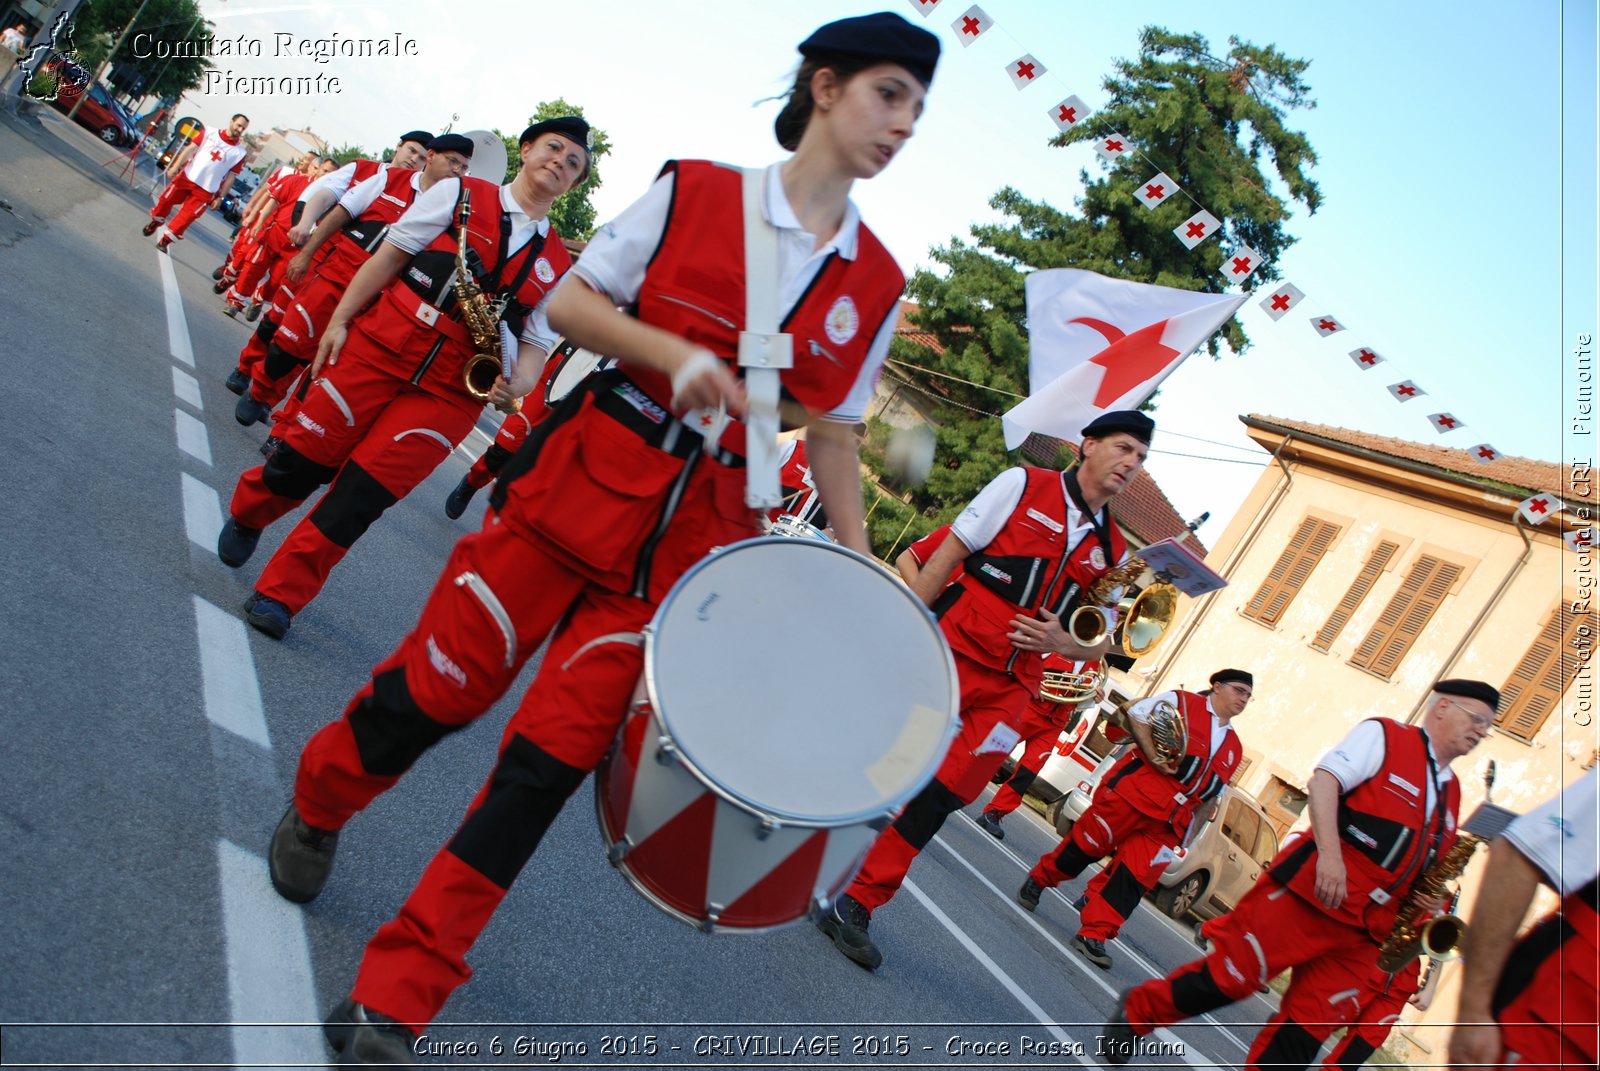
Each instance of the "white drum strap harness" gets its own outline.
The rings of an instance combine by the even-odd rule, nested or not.
[[[764,169],[745,169],[742,174],[746,301],[745,327],[739,336],[738,363],[744,371],[748,402],[746,418],[746,506],[764,511],[782,505],[778,440],[781,371],[793,367],[792,335],[779,333],[779,248],[776,228],[766,220],[762,208]]]

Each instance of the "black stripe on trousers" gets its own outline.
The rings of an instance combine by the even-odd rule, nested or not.
[[[346,461],[327,493],[310,512],[309,518],[314,526],[334,544],[348,550],[387,509],[399,500],[396,496],[357,464]]]
[[[372,691],[361,698],[345,717],[349,723],[363,769],[371,775],[391,777],[405,773],[423,753],[445,736],[464,727],[443,724],[429,717],[416,703],[406,682],[403,667],[396,667],[374,676]]]
[[[446,848],[456,857],[503,889],[509,889],[566,801],[588,774],[559,760],[520,734],[514,735],[496,763],[484,802],[468,816]]]
[[[952,791],[935,778],[913,798],[892,825],[903,839],[919,852],[925,848],[950,814],[962,808],[964,802]]]

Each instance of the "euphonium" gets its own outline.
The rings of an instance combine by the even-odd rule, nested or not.
[[[481,401],[488,401],[495,379],[503,375],[509,383],[512,372],[510,365],[511,357],[503,343],[501,314],[504,308],[504,299],[489,299],[478,284],[468,261],[467,225],[471,212],[469,191],[463,190],[461,199],[455,291],[463,322],[470,334],[476,351],[463,367],[463,382],[468,394]],[[520,409],[520,400],[516,400],[509,411]]]
[[[1453,958],[1466,930],[1466,925],[1458,916],[1448,914],[1429,918],[1429,912],[1435,909],[1432,903],[1447,898],[1449,883],[1460,877],[1482,838],[1460,831],[1456,844],[1419,876],[1378,953],[1378,964],[1383,971],[1395,973],[1420,954],[1441,961]]]
[[[1149,652],[1160,642],[1172,620],[1176,609],[1176,590],[1171,584],[1155,583],[1137,594],[1125,597],[1114,605],[1109,602],[1113,590],[1131,584],[1147,567],[1145,561],[1131,557],[1127,562],[1111,569],[1094,581],[1084,593],[1081,604],[1068,618],[1065,626],[1073,639],[1084,646],[1093,646],[1122,622],[1121,650],[1130,657],[1138,657]]]

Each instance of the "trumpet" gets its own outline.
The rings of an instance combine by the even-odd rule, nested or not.
[[[1113,604],[1108,603],[1113,589],[1128,585],[1146,569],[1146,563],[1133,557],[1127,562],[1106,572],[1085,590],[1083,602],[1068,618],[1066,628],[1073,639],[1084,646],[1094,646],[1121,624],[1121,651],[1130,657],[1139,657],[1154,649],[1162,640],[1175,615],[1177,590],[1170,584],[1156,583]]]

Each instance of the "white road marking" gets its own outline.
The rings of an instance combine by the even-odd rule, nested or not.
[[[157,253],[163,284],[164,301],[169,335],[169,348],[172,357],[190,368],[194,368],[194,356],[188,332],[178,285],[170,254]]]
[[[203,412],[203,405],[198,382],[196,378],[174,365],[172,372],[174,394],[180,400],[188,404],[197,411]]]
[[[474,427],[466,439],[455,447],[455,452],[458,453],[470,463],[475,463],[493,441],[492,437],[485,434],[481,429]],[[468,445],[475,437],[483,441],[483,445],[475,454],[470,450]]]
[[[217,493],[213,488],[185,472],[181,473],[184,520],[186,533],[190,541],[214,553],[222,522],[220,503]]]
[[[201,662],[203,697],[206,716],[214,725],[271,751],[271,745],[244,621],[193,595]]]
[[[326,1067],[328,1057],[319,1025],[318,1005],[302,911],[277,895],[268,881],[266,861],[224,839],[217,843],[223,925],[227,954],[230,1016],[235,1063],[240,1066]]]
[[[212,460],[206,426],[202,421],[182,409],[176,409],[175,414],[177,444],[183,451],[208,466],[212,465]]]

